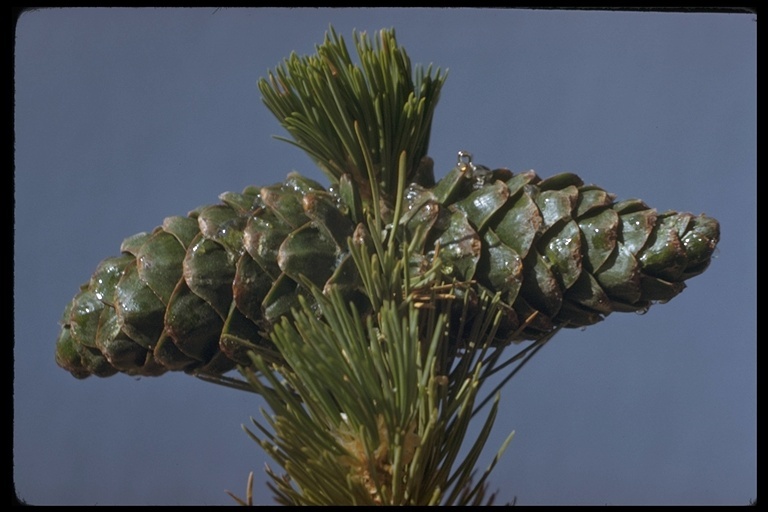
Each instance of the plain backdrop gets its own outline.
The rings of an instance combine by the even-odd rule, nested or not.
[[[28,11],[16,23],[15,45],[13,485],[18,499],[33,505],[234,505],[225,489],[244,497],[248,472],[255,471],[255,502],[273,504],[263,469],[269,458],[240,429],[264,404],[258,396],[213,385],[180,373],[139,380],[122,375],[78,381],[53,362],[62,309],[103,258],[118,254],[122,238],[158,226],[164,218],[217,202],[219,193],[278,182],[292,169],[328,183],[303,152],[272,137],[285,133],[262,103],[256,81],[292,53],[312,54],[331,24],[351,44],[353,30],[372,32],[392,26],[414,62],[450,70],[434,120],[430,151],[439,178],[454,166],[459,149],[471,152],[476,163],[519,171],[534,169],[543,177],[568,170],[624,199],[638,197],[657,209],[705,213],[720,220],[723,238],[711,267],[676,298],[641,315],[617,313],[589,329],[561,332],[503,389],[501,410],[481,470],[510,431],[517,433],[489,481],[500,502],[539,504],[725,504],[744,505],[756,498],[756,19],[755,13],[658,12],[495,9],[64,8]]]

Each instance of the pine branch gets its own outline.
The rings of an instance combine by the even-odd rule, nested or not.
[[[671,211],[659,214],[640,200],[614,201],[614,196],[568,172],[542,180],[532,170],[518,174],[473,164],[470,154],[460,151],[458,165],[436,184],[427,152],[432,119],[445,74],[412,67],[393,32],[384,30],[372,44],[365,34],[354,34],[360,65],[354,64],[343,41],[332,29],[314,56],[300,58],[294,54],[259,83],[265,104],[330,179],[330,189],[292,172],[283,183],[220,195],[223,204],[200,207],[185,217],[168,217],[160,228],[125,239],[119,257],[106,258],[65,309],[56,354],[57,363],[78,378],[124,374],[154,376],[182,370],[216,384],[262,394],[271,409],[249,434],[285,472],[267,471],[276,500],[283,504],[491,504],[495,496],[486,494],[487,477],[512,436],[477,480],[475,469],[497,415],[500,389],[562,328],[592,325],[615,311],[646,311],[652,303],[668,301],[684,289],[686,280],[705,271],[720,238],[716,219]],[[471,424],[484,410],[486,415],[466,455],[458,457]],[[534,342],[510,358],[501,360],[506,345],[527,340]],[[503,371],[507,372],[488,395],[479,396],[484,382]],[[238,363],[245,381],[225,376]]]
[[[491,431],[497,411],[498,393],[468,453],[459,461],[459,451],[470,427],[484,380],[493,373],[494,360],[486,357],[501,319],[497,298],[484,296],[480,316],[469,323],[468,337],[475,340],[457,359],[451,347],[451,299],[438,299],[434,293],[429,308],[423,307],[426,291],[409,288],[404,254],[386,250],[398,241],[390,235],[383,240],[380,231],[371,230],[369,236],[377,240],[369,245],[356,245],[353,249],[361,274],[369,273],[366,294],[385,293],[374,315],[363,316],[335,290],[325,293],[313,287],[317,309],[302,299],[300,308],[274,328],[272,339],[286,360],[284,365],[270,364],[253,354],[253,369],[242,369],[248,381],[268,402],[271,413],[264,413],[265,422],[253,421],[259,433],[248,432],[285,471],[284,475],[269,471],[277,501],[289,505],[458,504],[492,502],[485,489],[487,477],[511,436],[478,481],[473,481],[475,467]],[[444,296],[444,283],[434,282],[432,288]],[[399,278],[393,279],[389,269],[397,269]],[[385,248],[380,254],[370,247]]]

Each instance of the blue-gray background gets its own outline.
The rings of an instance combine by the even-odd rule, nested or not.
[[[485,462],[511,429],[517,434],[490,480],[501,501],[517,498],[519,504],[747,504],[756,494],[756,22],[753,14],[457,9],[208,9],[63,9],[30,11],[18,20],[15,54],[15,278],[14,485],[19,498],[32,504],[232,504],[224,489],[244,496],[248,471],[256,472],[255,502],[272,504],[263,469],[267,458],[239,427],[259,415],[260,398],[209,384],[182,374],[137,380],[122,375],[78,381],[54,364],[53,353],[61,311],[102,258],[117,254],[123,237],[158,226],[165,217],[218,201],[218,193],[277,182],[293,169],[327,182],[302,152],[271,137],[285,132],[262,104],[255,82],[292,52],[311,54],[331,23],[350,43],[353,28],[370,32],[392,27],[414,62],[450,69],[436,115],[430,149],[439,178],[454,165],[458,149],[473,152],[476,163],[520,171],[532,168],[543,176],[569,170],[625,199],[637,196],[656,208],[708,213],[722,222],[722,241],[712,266],[671,303],[655,306],[646,315],[616,314],[597,326],[560,333],[503,391],[502,406]]]

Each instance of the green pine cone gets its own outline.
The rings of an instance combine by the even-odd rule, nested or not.
[[[281,184],[220,195],[222,203],[198,208],[185,217],[170,217],[151,233],[140,233],[123,241],[120,256],[105,259],[65,310],[56,350],[57,363],[78,378],[123,374],[153,376],[172,370],[223,374],[238,364],[250,364],[246,351],[256,348],[264,354],[274,350],[268,338],[271,325],[298,304],[298,295],[312,296],[302,283],[304,278],[323,289],[336,285],[364,307],[363,288],[347,245],[360,223],[360,211],[340,186],[326,191],[320,184],[293,173]],[[516,174],[504,169],[490,170],[462,162],[433,187],[429,173],[405,190],[405,206],[398,235],[417,249],[409,257],[414,275],[425,271],[438,258],[445,282],[455,282],[454,292],[476,296],[481,288],[500,294],[507,313],[498,337],[500,344],[536,338],[559,327],[580,327],[598,322],[613,311],[645,311],[652,303],[668,301],[684,289],[684,281],[706,270],[719,238],[719,222],[706,216],[672,212],[658,213],[638,200],[614,202],[614,196],[597,187],[585,184],[574,174],[561,174],[542,180],[532,171]]]
[[[505,327],[500,335],[503,342],[535,339],[559,327],[582,327],[596,323],[614,311],[644,312],[654,303],[668,301],[685,288],[684,281],[703,272],[708,266],[719,239],[719,223],[708,216],[673,212],[658,213],[640,200],[614,202],[615,196],[594,185],[585,185],[576,174],[562,173],[543,180],[532,171],[515,174],[506,169],[491,170],[470,164],[459,165],[430,190],[413,184],[406,193],[409,213],[405,221],[410,231],[430,229],[431,233],[425,240],[424,252],[428,257],[439,245],[439,255],[445,267],[458,280],[473,280],[476,285],[501,294],[502,302],[508,306]]]

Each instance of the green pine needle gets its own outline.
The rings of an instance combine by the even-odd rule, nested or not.
[[[408,156],[407,175],[408,182],[419,179],[419,166],[427,153],[433,115],[446,74],[437,69],[417,67],[413,71],[406,51],[397,45],[394,29],[381,31],[372,43],[365,33],[353,33],[360,63],[354,63],[342,37],[331,26],[323,44],[316,47],[316,55],[301,57],[294,53],[258,84],[265,104],[294,139],[281,138],[303,149],[326,174],[332,183],[337,183],[346,174],[365,191],[368,187],[367,155],[383,194],[393,198],[397,187],[399,158],[404,151]]]
[[[484,477],[467,493],[467,489],[498,409],[495,403],[468,455],[459,460],[459,453],[470,425],[482,375],[482,364],[464,365],[469,371],[452,375],[453,382],[435,370],[450,363],[439,358],[441,344],[447,342],[444,326],[448,318],[446,311],[438,315],[438,328],[430,341],[421,336],[425,314],[411,301],[406,301],[406,309],[386,300],[377,317],[361,318],[353,306],[344,304],[336,292],[328,297],[318,294],[322,318],[305,303],[294,315],[294,323],[286,319],[274,331],[273,340],[285,356],[288,365],[281,367],[270,366],[254,355],[255,372],[247,370],[246,377],[268,402],[272,414],[265,414],[266,424],[254,421],[262,436],[251,434],[291,478],[287,479],[272,473],[273,487],[279,490],[278,500],[287,504],[455,504],[483,492]],[[491,336],[482,341],[483,347],[491,343]]]

